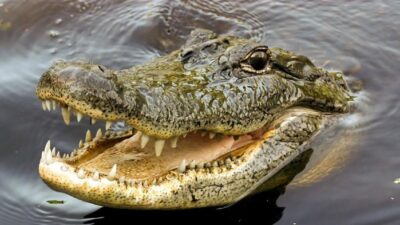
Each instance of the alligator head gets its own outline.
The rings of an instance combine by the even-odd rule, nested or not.
[[[45,146],[39,168],[40,176],[50,187],[87,201],[106,206],[128,208],[189,208],[221,205],[233,202],[273,175],[302,152],[307,143],[322,127],[329,116],[342,114],[348,112],[351,99],[349,90],[341,72],[330,72],[315,66],[307,57],[277,48],[271,48],[253,41],[233,36],[219,35],[207,30],[194,30],[182,48],[145,64],[118,71],[84,62],[57,62],[41,76],[36,92],[44,109],[53,110],[60,106],[65,123],[70,124],[70,113],[75,113],[79,123],[83,115],[90,117],[92,123],[98,120],[106,121],[106,131],[98,130],[95,136],[88,131],[85,138],[72,153],[62,155],[50,147],[50,140]],[[125,122],[120,126],[111,125],[120,121]]]

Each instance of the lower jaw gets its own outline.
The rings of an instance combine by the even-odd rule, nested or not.
[[[85,163],[74,162],[67,162],[53,158],[52,162],[42,160],[39,167],[39,173],[43,180],[51,187],[56,190],[64,192],[80,199],[101,205],[120,208],[149,209],[172,209],[201,207],[227,204],[234,201],[236,195],[221,197],[214,201],[196,201],[193,196],[185,196],[191,192],[187,189],[198,182],[210,187],[211,189],[216,188],[221,185],[212,186],[214,182],[217,183],[221,181],[228,182],[237,175],[241,175],[243,171],[248,171],[249,164],[248,162],[253,160],[251,155],[256,153],[264,141],[263,140],[268,139],[270,133],[265,133],[262,138],[251,142],[227,153],[230,156],[224,155],[210,163],[191,165],[186,165],[183,171],[178,168],[172,169],[161,175],[149,179],[127,178],[123,176],[93,172],[88,169],[83,169]],[[81,169],[77,169],[76,165],[82,165]],[[124,171],[122,166],[118,171]],[[244,190],[250,188],[243,186]]]

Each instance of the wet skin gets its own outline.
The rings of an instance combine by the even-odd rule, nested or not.
[[[60,105],[65,123],[70,124],[70,113],[75,112],[79,121],[84,114],[95,120],[108,120],[106,131],[99,131],[94,136],[89,131],[79,148],[61,158],[48,142],[43,152],[39,172],[44,181],[53,188],[89,202],[112,207],[153,209],[186,208],[213,206],[228,204],[242,197],[275,174],[299,155],[319,132],[349,110],[352,97],[341,72],[331,72],[315,66],[307,57],[277,48],[270,48],[254,41],[232,36],[219,35],[207,30],[194,30],[182,48],[144,64],[117,71],[84,62],[57,62],[41,76],[36,92],[45,109],[53,109]],[[109,128],[110,123],[122,120],[126,126]]]

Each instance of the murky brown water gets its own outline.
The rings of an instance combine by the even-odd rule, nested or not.
[[[102,224],[119,219],[126,219],[132,223],[137,221],[185,223],[189,221],[206,222],[240,223],[254,221],[266,224],[400,224],[400,186],[395,180],[400,177],[400,78],[400,2],[396,0],[380,1],[309,1],[305,3],[286,1],[238,1],[227,3],[216,1],[136,1],[57,1],[45,0],[25,1],[19,0],[8,1],[0,0],[0,212],[0,224]],[[286,187],[245,199],[237,204],[225,209],[205,209],[185,211],[133,211],[104,208],[82,202],[66,195],[52,191],[39,178],[37,168],[42,148],[48,139],[56,140],[61,149],[67,151],[73,147],[89,125],[82,124],[66,127],[58,113],[44,113],[34,93],[36,84],[42,72],[57,58],[70,59],[86,59],[114,68],[126,68],[178,48],[192,29],[198,27],[211,29],[219,33],[229,33],[257,39],[271,46],[278,46],[310,56],[319,65],[345,71],[363,82],[364,89],[360,96],[364,112],[350,119],[352,134],[347,141],[351,143],[343,155],[329,159],[339,161],[329,170],[320,169],[326,176],[320,180],[314,177],[298,178]],[[52,199],[63,200],[64,204],[52,205],[45,202]],[[327,161],[324,168],[333,163]]]

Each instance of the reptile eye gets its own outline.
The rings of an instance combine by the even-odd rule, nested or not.
[[[245,71],[250,73],[261,74],[268,72],[269,69],[267,68],[268,66],[271,54],[267,46],[260,46],[255,48],[247,54],[244,58],[240,63],[241,68]]]
[[[248,62],[252,67],[255,70],[263,70],[266,66],[268,62],[268,57],[266,52],[264,51],[254,51],[250,56],[248,60]]]

